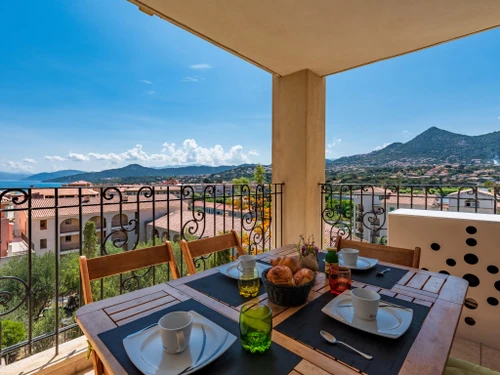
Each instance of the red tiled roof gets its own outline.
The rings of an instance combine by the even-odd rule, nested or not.
[[[55,216],[55,198],[50,198],[40,199],[32,198],[32,218],[49,218]],[[58,214],[60,217],[71,216],[75,216],[79,215],[79,198],[58,198]],[[89,199],[82,201],[82,212],[84,215],[91,214],[101,214],[101,197],[89,197]],[[180,201],[174,196],[170,194],[169,201],[166,199],[155,199],[155,209],[160,208],[164,209],[179,210],[181,206]],[[115,196],[109,200],[103,199],[102,213],[115,212],[119,212],[120,208],[119,196]],[[127,197],[128,199],[122,201],[121,206],[123,211],[131,211],[136,212],[138,207],[138,202],[137,197]],[[141,196],[139,200],[139,210],[152,210],[152,199]],[[16,206],[16,208],[28,209],[27,202],[22,205]],[[183,209],[188,210],[188,204],[183,201]],[[27,215],[29,211],[23,211]]]
[[[390,195],[381,201],[384,203],[389,204],[393,204],[398,205],[398,201],[400,205],[413,205],[413,207],[418,206],[426,207],[436,206],[440,206],[440,201],[437,196],[433,195],[413,194],[414,195],[406,194],[400,194],[399,197],[396,195]]]

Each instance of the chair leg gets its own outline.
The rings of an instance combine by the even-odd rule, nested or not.
[[[104,369],[102,361],[100,359],[97,354],[95,350],[92,353],[92,359],[94,370],[95,375],[103,375],[104,373]]]

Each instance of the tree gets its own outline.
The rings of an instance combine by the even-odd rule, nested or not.
[[[26,333],[24,325],[22,322],[13,321],[9,320],[0,321],[0,329],[2,338],[1,342],[2,348],[6,348],[19,342],[26,339]],[[5,355],[6,364],[9,364],[11,359],[15,359],[15,355]]]
[[[259,184],[266,184],[265,171],[261,164],[259,162],[256,167],[255,169],[253,178],[256,183]]]
[[[239,177],[241,178],[235,178],[232,180],[233,184],[238,185],[249,184],[250,182],[248,178],[244,177]]]
[[[91,258],[95,257],[97,252],[98,240],[95,223],[92,219],[86,222],[83,233],[84,238],[83,239],[83,247],[82,252],[87,258]]]

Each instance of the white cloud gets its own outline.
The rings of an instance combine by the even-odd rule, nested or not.
[[[326,145],[326,154],[332,154],[334,150],[334,147],[338,145],[342,142],[342,139],[340,138],[334,138],[332,142]]]
[[[497,119],[500,120],[500,116],[498,116]]]
[[[196,78],[188,76],[184,77],[181,81],[182,82],[196,82],[200,81]]]
[[[373,150],[376,151],[381,150],[388,146],[389,145],[391,144],[389,143],[384,143],[383,145],[379,146],[378,146]]]
[[[140,80],[140,82],[151,85],[153,83],[151,81],[145,80]]]
[[[35,164],[37,163],[37,161],[31,158],[24,158],[22,161],[26,163]]]
[[[93,160],[107,161],[113,164],[137,161],[145,163],[156,163],[160,162],[166,165],[187,165],[196,164],[216,166],[226,164],[233,164],[250,163],[250,156],[256,156],[260,155],[254,149],[245,154],[241,145],[232,146],[227,152],[221,145],[216,145],[212,147],[200,147],[194,139],[186,139],[180,147],[173,143],[164,142],[162,152],[148,154],[143,148],[141,144],[138,144],[134,147],[124,152],[118,153],[106,153],[104,154],[92,152],[86,154],[70,153],[67,159],[79,162]]]
[[[189,66],[190,69],[201,70],[210,69],[213,67],[210,65],[205,63],[201,63],[199,64],[194,64]]]
[[[157,93],[157,92],[153,90],[149,90],[145,92],[147,95],[153,95]]]
[[[81,154],[70,152],[68,156],[69,161],[70,160],[79,162],[86,161],[90,160],[89,157],[82,154]]]
[[[60,156],[45,156],[44,159],[50,161],[65,161],[66,159]]]
[[[15,171],[26,172],[33,172],[33,165],[30,163],[27,164],[22,161],[20,162],[11,161],[7,161],[7,166],[11,169]]]

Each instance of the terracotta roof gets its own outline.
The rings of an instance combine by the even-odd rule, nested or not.
[[[440,206],[440,201],[438,197],[434,195],[427,195],[427,197],[423,194],[412,194],[414,195],[406,194],[400,194],[398,199],[398,195],[390,195],[382,200],[382,204],[386,203],[387,204],[391,204],[398,205],[398,201],[400,205],[413,205],[413,207],[419,206],[424,207],[427,205],[427,207],[433,207]]]
[[[211,202],[195,201],[194,203],[194,207],[199,208],[213,208],[215,207],[217,209],[229,211],[240,212],[240,211],[245,213],[250,211],[247,209],[240,210],[240,208],[234,208],[229,204],[225,204],[221,203]]]
[[[78,197],[79,193],[79,188],[58,188],[57,191],[59,197],[64,196],[73,196]],[[33,196],[54,197],[55,195],[55,189],[32,189],[31,192]],[[82,191],[82,196],[98,196],[99,192],[85,187]]]
[[[51,198],[39,199],[32,198],[32,218],[49,218],[55,216],[55,211],[53,207],[55,203],[55,199]],[[79,198],[58,198],[58,215],[62,217],[79,215]],[[101,201],[100,197],[89,197],[89,199],[82,202],[82,212],[84,215],[101,213]],[[156,209],[160,208],[174,210],[180,210],[181,204],[180,200],[171,194],[169,199],[160,200],[156,199],[154,204]],[[118,196],[114,196],[111,200],[103,200],[102,213],[115,212],[119,213],[120,205]],[[136,212],[138,203],[137,197],[129,197],[121,203],[122,211],[129,211]],[[139,210],[152,210],[152,199],[141,196],[139,200]],[[27,208],[29,204],[25,203],[15,208]],[[188,204],[183,201],[183,209],[188,210]],[[27,215],[27,210],[23,211]]]
[[[72,182],[67,185],[69,186],[88,186],[93,185],[89,182],[84,180],[80,180],[78,181]]]
[[[473,189],[466,189],[468,190],[464,190],[460,191],[460,195],[461,194],[465,193],[466,194],[472,198],[474,198],[476,194],[473,191]],[[483,194],[488,195],[494,197],[494,194],[488,191],[480,190],[478,190],[477,193],[478,195]],[[454,192],[447,195],[447,197],[453,196],[458,196],[459,191],[455,192]]]
[[[366,191],[361,192],[361,189],[351,191],[353,195],[361,195],[362,192],[364,196],[365,195],[378,194],[389,194],[391,193],[391,189],[387,188],[387,189],[375,186],[372,187],[367,185],[366,190]],[[346,192],[345,194],[348,195],[349,193],[350,192]],[[343,195],[344,195],[344,192],[343,191]]]

